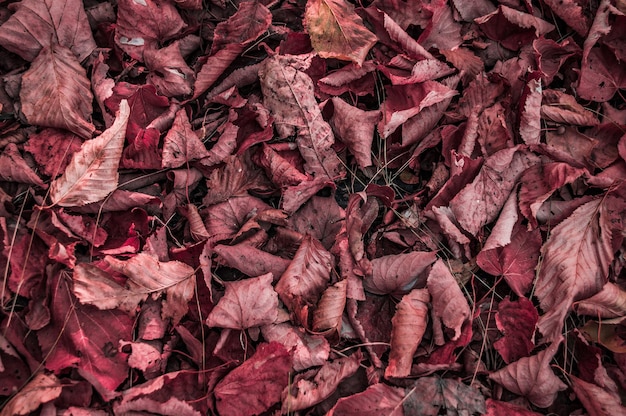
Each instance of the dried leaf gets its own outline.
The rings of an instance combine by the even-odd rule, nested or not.
[[[525,357],[489,375],[490,378],[500,384],[513,393],[518,394],[526,398],[532,403],[537,406],[543,408],[549,407],[555,400],[559,391],[564,391],[567,387],[559,378],[555,376],[550,366],[550,362],[556,353],[561,343],[562,338],[551,344],[548,348],[530,357]]]
[[[451,340],[457,340],[460,336],[463,323],[470,317],[471,313],[469,306],[465,297],[462,292],[456,279],[441,259],[439,259],[434,264],[427,280],[427,287],[432,297],[433,310],[435,314],[447,328],[454,329],[455,333]]]
[[[120,110],[113,125],[99,136],[82,144],[81,150],[75,153],[63,176],[53,181],[50,188],[50,198],[54,204],[62,206],[81,206],[102,200],[116,188],[118,183],[118,166],[122,153],[126,128],[130,111],[127,101],[123,100],[120,104]]]
[[[70,50],[60,45],[53,44],[42,50],[22,77],[22,87],[20,91],[20,100],[22,104],[22,111],[29,123],[44,126],[65,129],[81,137],[89,139],[96,128],[89,121],[92,111],[92,99],[91,86],[85,71]]]
[[[342,318],[346,302],[346,298],[347,280],[342,280],[328,287],[323,293],[315,311],[313,315],[313,331],[328,333],[334,332],[341,333]]]
[[[23,0],[18,4],[16,12],[0,27],[0,44],[8,50],[17,54],[27,61],[33,61],[42,49],[51,47],[56,44],[69,49],[76,59],[80,62],[87,58],[96,47],[89,25],[82,0]],[[91,108],[90,101],[87,108]]]
[[[609,266],[614,256],[612,241],[612,228],[617,226],[613,204],[618,201],[609,196],[602,199],[596,199],[581,206],[569,217],[551,231],[550,237],[541,250],[543,259],[535,287],[535,293],[545,314],[539,318],[538,328],[548,341],[556,339],[560,336],[565,317],[573,301],[586,298],[593,295],[602,289],[608,276]]]
[[[285,322],[278,324],[272,324],[261,327],[263,337],[270,342],[277,342],[281,344],[291,353],[293,364],[293,370],[300,371],[315,366],[322,366],[328,359],[330,351],[330,346],[327,340],[323,337],[319,335],[313,335],[301,328],[292,326],[289,322]]]
[[[389,357],[389,364],[385,371],[385,378],[396,377],[405,377],[410,375],[414,355],[419,345],[426,330],[428,311],[428,306],[430,299],[430,295],[426,289],[415,289],[403,296],[396,308],[396,312],[392,320],[391,345],[391,349]]]
[[[210,327],[216,327],[238,329],[245,329],[267,325],[274,323],[278,317],[278,295],[272,287],[273,274],[269,273],[261,276],[234,282],[225,283],[226,289],[225,293],[206,319],[206,324]]]
[[[621,399],[618,394],[607,390],[596,385],[582,380],[570,374],[568,377],[571,381],[574,392],[589,414],[595,416],[608,416],[624,414],[625,409],[621,404]]]
[[[209,153],[204,145],[192,128],[185,110],[181,109],[176,113],[176,117],[173,125],[165,137],[163,145],[162,164],[162,168],[176,168],[195,160],[198,160],[208,156]]]
[[[40,371],[18,392],[3,406],[0,416],[9,416],[28,415],[38,409],[42,404],[47,403],[59,397],[62,392],[62,386],[60,380],[53,374],[48,375]]]
[[[344,0],[309,0],[306,5],[304,22],[311,40],[312,46],[322,58],[333,58],[352,61],[361,67],[370,49],[377,41],[377,37],[364,26],[362,20],[354,11],[354,6]]]
[[[371,293],[380,295],[389,294],[399,295],[407,293],[414,288],[423,288],[426,284],[427,275],[422,275],[433,262],[437,259],[436,252],[425,252],[415,251],[403,254],[382,256],[371,261],[372,267],[372,272],[371,276],[365,276],[363,283],[364,289]]]
[[[577,314],[582,315],[588,315],[592,317],[611,318],[617,318],[626,315],[626,292],[617,285],[611,282],[607,282],[599,292],[588,298],[574,303],[573,307]]]

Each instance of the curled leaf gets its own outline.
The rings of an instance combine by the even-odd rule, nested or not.
[[[461,290],[457,281],[443,261],[440,258],[433,266],[427,280],[427,287],[433,299],[433,309],[435,314],[442,322],[448,328],[454,329],[455,334],[452,340],[460,338],[462,325],[470,316],[470,309],[466,299]]]
[[[335,331],[340,332],[341,330],[342,317],[346,302],[346,298],[347,280],[342,280],[329,287],[324,291],[313,316],[313,331],[320,332],[322,331],[327,332]]]

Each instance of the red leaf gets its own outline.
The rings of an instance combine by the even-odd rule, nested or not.
[[[194,49],[200,46],[200,39],[192,38],[193,45],[183,45],[183,40],[178,40],[163,48],[157,50],[153,49],[146,49],[144,52],[144,59],[147,66],[151,71],[147,78],[148,83],[154,85],[158,93],[167,97],[186,96],[191,95],[195,77],[194,73],[191,68],[187,65],[181,52],[181,47],[190,47],[190,49]]]
[[[378,383],[368,387],[365,391],[346,397],[341,397],[327,415],[330,416],[378,416],[382,414],[390,416],[400,416],[405,415],[400,403],[405,399],[406,393],[404,389],[397,387],[393,387],[382,383]]]
[[[518,50],[523,46],[531,42],[538,37],[554,30],[555,26],[530,14],[524,13],[501,4],[496,11],[475,20],[483,32],[490,38],[500,42],[505,47],[512,50]]]
[[[258,277],[232,282],[225,283],[226,291],[224,295],[215,306],[207,318],[205,323],[210,327],[216,327],[238,329],[245,329],[267,325],[274,323],[278,317],[278,296],[271,285],[273,276],[269,273]]]
[[[601,291],[590,297],[574,303],[573,307],[577,314],[582,315],[588,315],[592,317],[611,318],[617,318],[626,315],[626,292],[617,285],[611,282],[607,282],[603,287]]]
[[[0,44],[8,50],[17,54],[27,61],[33,61],[42,49],[52,47],[55,43],[70,50],[79,63],[87,58],[96,47],[89,25],[82,0],[50,0],[46,1],[34,0],[24,0],[15,6],[16,11],[0,28]]]
[[[470,316],[470,310],[466,299],[461,290],[457,281],[443,261],[440,259],[435,262],[427,279],[427,287],[432,297],[433,309],[436,317],[438,317],[446,327],[454,330],[456,334],[452,337],[452,341],[460,338],[462,325]]]
[[[291,366],[291,360],[288,352],[283,345],[275,342],[259,345],[254,355],[228,374],[216,386],[214,392],[216,400],[216,406],[219,413],[224,415],[247,414],[261,414],[267,410],[274,404],[280,401],[282,391],[288,385]]]
[[[295,411],[308,408],[315,404],[319,403],[330,396],[337,388],[340,383],[345,379],[353,375],[358,369],[363,357],[359,350],[356,353],[349,356],[330,361],[323,365],[312,379],[302,378],[294,380],[294,383],[286,387],[282,395],[282,412]]]
[[[1,414],[4,416],[13,415],[26,415],[31,414],[43,404],[53,401],[61,395],[63,388],[58,378],[53,374],[48,375],[41,372],[36,374],[33,378],[28,380],[27,384],[18,392],[5,403]]]
[[[391,349],[389,357],[389,364],[385,371],[385,378],[396,377],[404,377],[409,376],[411,369],[414,354],[421,341],[426,329],[428,310],[428,305],[430,298],[427,290],[423,289],[416,289],[403,296],[401,300],[396,307],[396,312],[392,320],[391,345]]]
[[[543,259],[535,287],[535,293],[545,314],[540,317],[538,326],[547,341],[557,339],[561,333],[565,317],[573,301],[591,296],[601,290],[608,276],[609,266],[613,259],[612,230],[622,224],[616,215],[623,203],[610,196],[600,199],[596,199],[581,206],[568,218],[555,227],[541,250]]]
[[[576,91],[582,99],[602,102],[609,101],[619,89],[626,88],[626,71],[612,52],[600,47],[593,47],[587,58],[583,60],[580,72],[580,76]]]
[[[359,66],[363,64],[369,50],[377,41],[377,37],[365,27],[360,17],[355,14],[353,5],[343,0],[312,0],[307,2],[304,21],[313,47],[321,58],[333,58],[353,61]]]
[[[346,303],[346,296],[347,280],[342,280],[326,288],[322,295],[313,315],[312,329],[316,332],[323,332],[324,334],[341,333],[341,327],[343,314]]]
[[[529,356],[534,347],[533,341],[538,315],[537,311],[530,300],[522,297],[516,301],[512,301],[507,297],[499,303],[496,318],[496,324],[499,330],[503,333],[503,337],[494,343],[494,347],[500,354],[508,365],[509,364],[523,357]]]
[[[388,255],[371,260],[372,268],[372,275],[364,277],[364,289],[371,293],[379,295],[392,294],[396,295],[405,294],[415,288],[421,288],[425,287],[427,277],[424,273],[432,263],[434,263],[437,257],[435,252],[423,252],[416,251],[407,253],[395,255]]]
[[[558,350],[561,341],[560,339],[551,344],[548,348],[531,357],[525,357],[489,375],[490,378],[500,384],[513,393],[518,394],[526,398],[532,403],[537,406],[543,408],[549,407],[555,400],[559,391],[565,390],[567,387],[560,379],[555,376],[550,366],[550,362]]]
[[[579,3],[573,0],[547,0],[546,3],[556,15],[560,17],[570,27],[582,36],[586,36],[590,25],[587,17]]]
[[[71,155],[79,150],[82,140],[74,134],[61,130],[46,128],[37,133],[31,134],[27,142],[24,147],[28,152],[32,154],[41,168],[43,173],[54,178],[63,172],[71,160]],[[54,142],[54,146],[50,145]]]
[[[310,59],[288,55],[284,56],[277,55],[267,59],[259,74],[265,105],[272,113],[275,119],[275,124],[279,137],[284,138],[297,133],[296,143],[305,162],[305,171],[315,177],[324,177],[332,180],[343,177],[345,173],[339,159],[331,147],[334,142],[331,126],[323,119],[314,95],[314,87],[311,79],[304,71],[310,66]]]
[[[155,50],[162,44],[178,35],[186,25],[175,7],[172,3],[161,0],[121,0],[118,2],[117,23],[115,33],[115,41],[117,46],[133,58],[140,61],[144,61],[144,51],[149,50]]]
[[[570,374],[569,378],[572,384],[572,389],[587,411],[592,416],[609,416],[623,414],[625,409],[621,404],[621,398],[614,392],[609,391],[594,384],[586,382]]]
[[[23,113],[31,124],[66,129],[83,138],[91,138],[95,128],[89,121],[92,111],[92,100],[91,85],[84,70],[77,59],[68,48],[55,44],[42,50],[32,63],[30,68],[22,77],[22,87],[20,91],[20,98]]]
[[[337,203],[334,198],[328,198],[313,196],[305,205],[289,218],[289,227],[297,231],[304,235],[308,234],[312,237],[320,241],[324,247],[328,250],[333,246],[344,223],[345,212]]]
[[[163,147],[163,156],[162,167],[173,168],[179,167],[192,161],[201,159],[208,156],[209,153],[204,145],[195,132],[193,131],[185,110],[181,109],[176,113],[176,117],[173,125],[165,137]]]
[[[17,146],[11,142],[9,145],[5,147],[0,155],[0,178],[4,181],[35,185],[44,189],[46,186],[41,179],[22,157]]]
[[[310,236],[306,236],[303,240],[290,265],[280,278],[275,288],[281,299],[292,312],[300,312],[300,309],[308,305],[314,305],[330,280],[330,274],[334,263],[332,255],[322,246],[320,242]]]
[[[243,243],[231,246],[223,245],[218,245],[214,247],[214,252],[218,255],[217,262],[239,270],[247,276],[254,277],[271,272],[276,280],[280,277],[291,262],[291,261],[266,252]]]
[[[265,325],[261,329],[264,338],[270,342],[276,342],[281,344],[291,353],[293,364],[293,370],[300,371],[315,366],[322,366],[328,359],[330,350],[330,346],[327,340],[323,337],[319,335],[313,335],[301,328],[293,326],[285,321],[285,323]]]

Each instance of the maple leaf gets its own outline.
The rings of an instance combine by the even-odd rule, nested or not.
[[[117,170],[122,153],[124,140],[130,109],[127,103],[124,99],[120,104],[119,113],[113,125],[98,137],[83,143],[80,150],[74,154],[63,175],[53,181],[50,187],[50,198],[53,204],[61,206],[80,206],[102,200],[117,187],[119,174]]]
[[[545,314],[539,318],[538,328],[547,341],[557,339],[562,330],[564,319],[573,301],[591,296],[601,290],[608,276],[608,268],[614,256],[612,230],[621,223],[617,213],[622,211],[623,201],[619,202],[614,197],[606,196],[601,199],[595,199],[580,206],[572,215],[555,227],[541,251],[543,259],[535,286],[535,293]]]
[[[27,61],[33,61],[40,53],[41,49],[50,48],[55,44],[69,49],[79,63],[87,58],[96,47],[85,11],[82,0],[24,0],[14,5],[16,12],[0,26],[0,45],[17,54]]]
[[[93,98],[85,70],[81,67],[79,62],[69,49],[57,44],[52,44],[41,51],[32,63],[30,68],[22,75],[22,87],[20,91],[20,98],[22,105],[22,111],[30,123],[50,127],[66,129],[84,138],[91,138],[95,128],[88,120],[91,115],[92,107],[91,103]]]
[[[353,5],[343,0],[308,0],[306,5],[304,23],[311,39],[312,46],[322,58],[334,58],[353,61],[359,66],[363,64],[369,50],[377,41],[377,37],[364,26],[360,17],[355,14]]]

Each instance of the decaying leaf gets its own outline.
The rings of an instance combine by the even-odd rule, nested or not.
[[[53,204],[64,206],[81,206],[102,200],[117,188],[119,174],[118,170],[119,162],[121,157],[130,109],[127,103],[124,99],[120,104],[119,113],[113,125],[99,136],[94,139],[84,142],[80,150],[74,154],[70,163],[61,177],[53,181],[50,187],[50,198]]]
[[[462,325],[470,316],[470,310],[466,299],[463,295],[457,281],[443,261],[439,259],[434,264],[427,280],[427,288],[432,297],[433,309],[436,315],[446,327],[455,330],[455,335],[451,338],[454,340],[460,338]]]
[[[58,378],[53,374],[48,375],[42,372],[35,375],[23,388],[4,405],[0,415],[5,416],[27,415],[36,410],[43,404],[52,401],[61,395],[62,391],[62,386]]]

